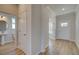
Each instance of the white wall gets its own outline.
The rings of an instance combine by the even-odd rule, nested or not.
[[[45,5],[41,5],[41,50],[43,50],[48,47],[48,42],[49,44],[48,38],[49,40],[49,33],[48,35],[49,29],[49,23],[48,25],[49,21],[48,9]]]
[[[32,5],[32,19],[31,17],[32,21],[31,23],[33,24],[31,24],[32,28],[31,27],[32,33],[32,38],[31,42],[32,48],[32,54],[38,54],[40,52],[41,46],[41,34],[40,36],[41,32],[40,33],[41,26],[40,28],[41,23],[40,25],[41,19],[41,8],[40,10],[41,6],[42,5]]]
[[[75,38],[76,40],[75,41],[79,49],[79,5],[77,5],[76,10],[76,23],[75,21],[76,25],[76,34],[75,32],[76,36]]]
[[[75,12],[71,13],[60,15],[56,17],[56,23],[57,21],[56,25],[57,23],[56,30],[56,39],[64,39],[74,41],[75,37],[75,33],[74,35],[75,31],[75,13],[73,13]],[[67,28],[65,27],[61,27],[61,25],[59,25],[63,22],[67,22],[68,24]]]
[[[48,25],[49,19],[48,15],[49,17],[47,7],[43,5],[32,5],[32,41],[31,39],[32,45],[32,49],[33,53],[32,51],[33,54],[37,54],[41,52],[43,50],[48,47],[48,38],[49,40],[48,35],[49,37],[48,32],[48,27],[49,29]]]

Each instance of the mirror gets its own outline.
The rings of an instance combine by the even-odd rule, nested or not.
[[[2,20],[0,20],[0,32],[2,32],[6,31],[6,21]]]

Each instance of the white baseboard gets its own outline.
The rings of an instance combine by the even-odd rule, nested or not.
[[[75,42],[75,40],[63,39],[61,40],[66,40],[70,41]],[[58,39],[60,38],[55,38]]]
[[[37,56],[40,52],[44,53],[45,52],[47,47],[49,47],[49,45],[46,45],[46,47],[40,50],[37,54]]]
[[[75,43],[76,45],[79,49],[79,44],[76,40]]]

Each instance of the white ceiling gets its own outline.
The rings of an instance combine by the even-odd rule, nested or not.
[[[56,15],[60,15],[71,12],[74,12],[76,8],[76,5],[74,4],[51,4],[49,5],[52,10],[55,11]],[[64,11],[61,9],[64,8]]]

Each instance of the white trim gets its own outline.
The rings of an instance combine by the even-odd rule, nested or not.
[[[65,40],[75,42],[75,40],[63,39],[61,40]],[[59,40],[61,39],[55,38]]]
[[[76,40],[75,43],[76,45],[79,49],[79,44]]]
[[[49,47],[49,45],[45,45],[47,46],[43,49],[42,49],[37,53],[35,54],[37,55],[41,52],[45,52],[47,47]]]

